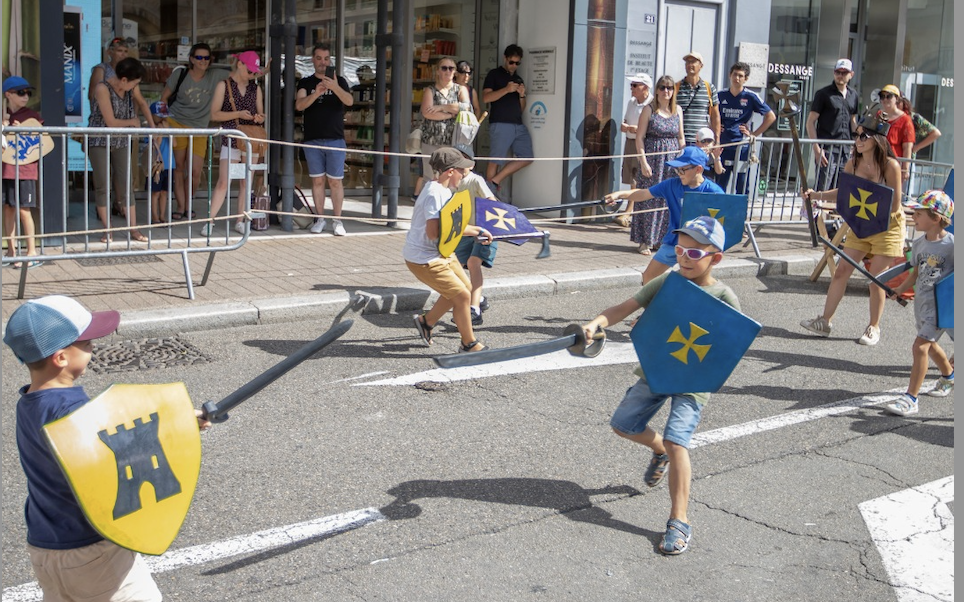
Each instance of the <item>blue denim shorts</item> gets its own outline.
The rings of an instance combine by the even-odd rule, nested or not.
[[[498,243],[494,241],[490,245],[485,245],[477,241],[476,237],[468,236],[464,236],[455,250],[455,254],[459,262],[463,267],[467,267],[467,262],[472,256],[479,257],[484,267],[488,268],[492,268],[497,251]]]
[[[344,179],[344,170],[347,152],[339,150],[319,149],[304,147],[304,151],[309,174],[311,178],[326,176],[331,179]],[[305,144],[317,146],[347,148],[345,139],[317,139],[304,142]]]
[[[653,256],[653,260],[657,261],[660,263],[671,267],[677,265],[677,257],[675,251],[675,245],[662,243],[658,250]]]
[[[652,418],[660,409],[667,399],[671,400],[670,413],[662,435],[663,439],[689,449],[691,437],[700,421],[702,406],[691,397],[686,395],[667,396],[652,393],[644,379],[639,379],[636,384],[629,388],[613,415],[610,422],[612,428],[629,435],[636,435],[643,432]]]
[[[526,126],[521,124],[490,122],[489,126],[490,142],[490,157],[508,157],[510,148],[515,158],[525,159],[534,157],[531,136]],[[500,165],[505,164],[505,160],[495,162]]]

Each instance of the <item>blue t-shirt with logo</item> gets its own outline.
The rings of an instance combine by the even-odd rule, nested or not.
[[[720,138],[722,144],[743,140],[743,136],[738,129],[740,125],[749,123],[754,112],[765,115],[771,111],[770,107],[754,92],[744,88],[739,94],[733,95],[728,89],[718,93],[721,122],[721,133]]]
[[[21,464],[27,479],[27,496],[25,511],[28,543],[36,547],[50,549],[73,549],[93,544],[103,539],[87,521],[56,459],[47,444],[42,431],[43,425],[63,417],[87,403],[90,399],[81,387],[43,389],[27,393],[27,385],[20,389],[21,396],[16,409],[16,437]]]
[[[724,194],[723,189],[713,181],[706,179],[699,185],[695,187],[685,187],[677,176],[663,181],[647,190],[654,196],[652,197],[665,198],[670,216],[668,229],[667,233],[662,240],[662,244],[675,245],[679,236],[672,231],[680,228],[683,196],[687,192]]]

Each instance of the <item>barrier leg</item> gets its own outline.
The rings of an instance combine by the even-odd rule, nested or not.
[[[24,259],[21,263],[19,283],[18,292],[18,299],[22,299],[24,298],[27,275],[28,270],[27,265],[30,260],[30,257],[24,255]]]
[[[753,248],[756,259],[762,259],[762,258],[751,224],[746,223],[745,228],[748,237],[747,241],[743,244],[744,248],[747,244],[751,244]]]
[[[213,264],[216,252],[211,252],[208,259],[202,279],[199,286],[203,286],[207,283]]]
[[[185,275],[185,280],[188,292],[189,299],[194,301],[195,297],[193,287],[193,283],[190,271],[190,267],[187,250],[181,253],[182,259],[182,263]]]

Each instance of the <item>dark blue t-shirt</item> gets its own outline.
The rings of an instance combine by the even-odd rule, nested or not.
[[[28,543],[36,547],[50,549],[74,549],[95,543],[103,539],[87,521],[65,477],[47,444],[42,432],[44,425],[65,416],[88,402],[89,398],[81,387],[45,389],[27,393],[28,385],[20,389],[21,396],[16,409],[16,435],[21,464],[26,475],[28,492],[25,508]]]
[[[687,192],[712,193],[724,194],[723,189],[714,182],[706,179],[699,185],[695,187],[685,187],[677,176],[663,181],[647,190],[655,197],[665,198],[670,216],[667,233],[662,240],[662,244],[675,245],[679,236],[672,231],[680,227],[683,196]]]
[[[523,124],[522,109],[518,92],[514,92],[506,94],[497,100],[489,103],[490,107],[489,119],[490,123],[502,123]],[[488,89],[495,91],[503,89],[512,81],[524,83],[521,77],[517,74],[510,74],[503,66],[499,66],[488,73],[484,81],[483,90]]]
[[[744,88],[738,95],[733,95],[728,89],[718,93],[721,122],[721,133],[720,138],[722,144],[743,140],[743,136],[738,129],[740,125],[749,123],[754,112],[765,115],[771,111],[770,107],[754,92]]]

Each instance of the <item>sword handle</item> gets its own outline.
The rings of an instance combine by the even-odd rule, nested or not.
[[[349,319],[341,322],[313,341],[305,345],[295,352],[268,369],[218,402],[209,401],[202,405],[203,417],[212,422],[222,422],[228,419],[228,411],[245,401],[298,365],[346,333],[353,326],[353,320]]]

